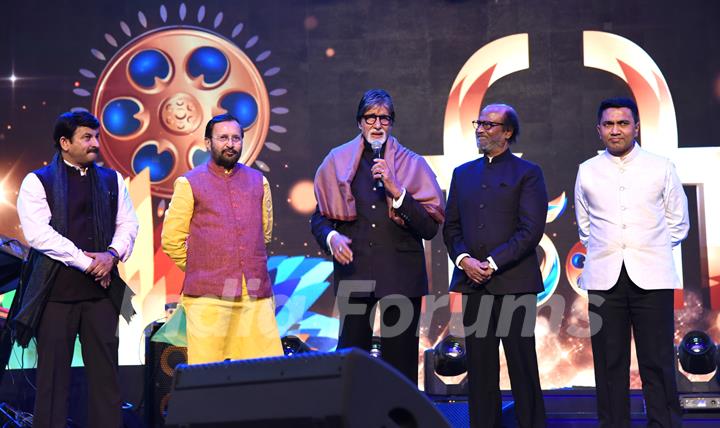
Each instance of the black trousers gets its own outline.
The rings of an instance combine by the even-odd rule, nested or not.
[[[419,342],[418,327],[421,308],[422,297],[405,297],[400,299],[388,298],[378,299],[374,297],[350,297],[348,302],[352,305],[364,305],[364,311],[359,314],[349,314],[344,311],[342,305],[339,305],[340,312],[341,328],[337,349],[356,347],[370,352],[372,343],[374,314],[372,310],[379,300],[381,313],[381,345],[382,359],[394,367],[409,379],[413,384],[417,385],[419,360]],[[391,334],[399,327],[398,322],[406,324],[409,319],[409,325],[398,334]]]
[[[469,406],[470,426],[474,428],[486,427],[501,428],[502,402],[499,384],[500,365],[499,354],[499,345],[501,340],[505,353],[518,426],[524,428],[542,428],[546,426],[544,401],[540,384],[534,334],[537,303],[535,294],[494,296],[484,291],[466,295],[467,300],[463,313],[463,322],[466,329],[466,344],[468,367]],[[527,307],[519,306],[512,312],[513,302],[531,302]],[[528,327],[523,335],[523,325],[528,316]],[[507,306],[503,311],[503,301],[508,301]]]
[[[122,427],[121,402],[118,375],[118,313],[109,299],[99,299],[72,303],[48,302],[42,315],[37,332],[37,351],[38,355],[37,376],[37,387],[33,423],[34,428],[65,428],[67,424],[68,401],[72,359],[75,339],[79,333],[82,349],[82,353],[88,385],[88,427]]]
[[[604,301],[599,307],[590,302],[589,309],[600,317],[590,317],[592,334],[591,338],[597,395],[598,418],[601,427],[623,428],[631,426],[629,392],[630,347],[631,331],[635,341],[638,362],[649,427],[682,427],[682,414],[678,399],[674,363],[674,323],[673,300],[674,290],[643,290],[633,283],[623,265],[618,281],[609,291],[589,291],[590,295],[603,297]]]

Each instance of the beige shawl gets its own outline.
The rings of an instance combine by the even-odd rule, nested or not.
[[[364,146],[362,135],[358,135],[352,140],[331,150],[316,172],[314,183],[315,196],[321,213],[329,219],[344,221],[354,221],[357,217],[355,199],[351,191],[351,184],[360,162]],[[387,141],[384,155],[388,168],[392,170],[400,186],[405,188],[407,193],[420,203],[437,223],[444,222],[444,197],[433,172],[423,157],[416,154],[399,143],[394,137],[390,136]],[[404,226],[404,221],[395,214],[390,196],[388,198],[389,217],[398,224]]]

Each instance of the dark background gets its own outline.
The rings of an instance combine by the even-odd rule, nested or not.
[[[501,37],[519,33],[529,33],[530,69],[503,78],[488,89],[484,102],[504,102],[515,106],[520,116],[522,132],[515,150],[544,169],[550,199],[567,192],[568,210],[545,229],[560,253],[561,265],[578,238],[572,208],[572,189],[578,164],[603,148],[595,131],[597,105],[602,98],[631,95],[625,83],[613,75],[582,66],[582,30],[597,30],[614,33],[635,42],[653,58],[670,86],[676,112],[680,147],[720,147],[720,131],[716,125],[720,114],[720,2],[712,0],[679,2],[666,0],[518,1],[507,0],[487,1],[329,1],[95,1],[83,0],[50,2],[31,0],[0,5],[0,178],[10,203],[0,204],[0,233],[22,239],[14,203],[22,177],[52,157],[51,127],[59,114],[73,107],[90,108],[90,98],[74,95],[75,84],[92,92],[94,82],[81,76],[78,70],[85,67],[99,74],[104,65],[89,53],[95,47],[109,58],[118,50],[107,45],[104,34],[112,34],[122,46],[132,39],[121,32],[120,21],[128,23],[133,37],[153,28],[191,23],[229,37],[234,25],[243,21],[244,29],[233,41],[241,48],[253,34],[261,39],[248,53],[251,58],[267,48],[273,53],[259,68],[281,67],[280,73],[264,80],[268,89],[287,88],[287,95],[271,99],[272,106],[288,107],[289,114],[271,117],[271,123],[288,128],[286,134],[269,133],[268,139],[283,148],[280,152],[265,150],[259,156],[271,169],[266,175],[273,186],[276,225],[270,250],[273,254],[317,256],[319,249],[309,233],[308,216],[299,214],[286,202],[291,186],[301,180],[311,180],[323,156],[333,147],[348,140],[358,133],[354,117],[359,99],[365,90],[379,86],[391,92],[397,117],[393,132],[403,144],[423,155],[442,155],[445,106],[451,85],[467,59],[482,46]],[[210,28],[218,11],[225,16],[219,28]],[[194,20],[201,5],[207,14],[201,25]],[[147,16],[147,30],[138,24],[138,10]],[[563,272],[558,290],[566,294],[569,288]],[[177,11],[184,3],[188,15],[182,22]],[[160,5],[167,7],[167,23],[160,20]],[[7,78],[13,73],[21,79],[12,84]],[[697,271],[686,275],[699,282]],[[334,48],[335,56],[327,57],[327,48]],[[436,281],[447,280],[443,275],[435,275]],[[697,249],[687,248],[688,254],[697,254]]]
[[[228,35],[238,21],[246,26],[235,40],[241,47],[252,33],[261,37],[257,46],[273,51],[265,66],[280,66],[281,72],[265,84],[289,89],[276,103],[291,110],[276,121],[288,129],[287,134],[267,136],[283,148],[281,152],[264,151],[259,157],[270,166],[269,181],[282,185],[274,194],[277,216],[276,236],[283,236],[286,253],[304,253],[309,235],[296,232],[307,228],[305,220],[284,204],[289,185],[301,179],[310,179],[326,151],[356,135],[354,116],[358,100],[366,88],[383,87],[394,96],[397,118],[394,132],[401,142],[422,155],[442,154],[442,130],[445,105],[452,81],[466,60],[482,45],[506,35],[528,32],[530,43],[530,69],[503,78],[489,89],[485,102],[504,101],[518,108],[523,133],[516,149],[544,168],[551,198],[571,189],[576,165],[601,147],[594,130],[596,106],[603,97],[629,94],[624,82],[612,75],[582,66],[582,30],[600,30],[614,33],[636,42],[655,60],[668,82],[675,103],[680,147],[717,146],[720,132],[713,124],[720,115],[720,101],[715,89],[720,77],[720,55],[716,46],[720,40],[720,2],[712,1],[496,1],[222,1],[186,2],[188,23],[204,4],[208,26],[217,12],[225,14],[217,33]],[[51,129],[56,116],[72,107],[89,107],[89,99],[73,95],[74,81],[92,92],[92,84],[77,73],[80,67],[99,72],[102,64],[89,54],[94,47],[110,56],[112,50],[102,37],[111,33],[121,44],[129,39],[120,30],[119,21],[126,21],[136,36],[141,30],[136,13],[143,10],[150,28],[181,23],[177,14],[181,2],[107,1],[40,2],[30,1],[5,3],[0,19],[0,77],[14,73],[21,78],[12,86],[7,79],[0,80],[0,171],[7,176],[6,187],[14,192],[25,174],[52,156]],[[0,212],[0,233],[11,235],[18,223],[14,212],[4,208]],[[304,25],[306,17],[315,17],[318,27],[308,30]],[[168,23],[160,21],[159,7],[167,6]],[[337,53],[330,59],[324,53],[329,46]]]

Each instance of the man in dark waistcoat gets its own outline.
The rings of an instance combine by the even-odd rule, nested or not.
[[[391,97],[385,90],[369,90],[360,100],[356,118],[361,133],[352,140],[331,150],[317,171],[314,184],[318,205],[311,221],[312,231],[318,243],[334,257],[334,289],[338,298],[341,326],[338,348],[356,347],[369,351],[373,334],[371,310],[379,300],[382,323],[381,343],[382,357],[416,384],[418,369],[418,326],[422,296],[428,293],[428,283],[422,239],[432,240],[444,218],[444,198],[432,171],[424,159],[403,146],[390,134],[395,116]]]
[[[76,336],[80,338],[88,386],[88,425],[94,427],[118,427],[122,424],[120,391],[118,377],[118,325],[120,313],[128,320],[133,311],[130,302],[131,292],[119,277],[116,265],[130,256],[138,229],[138,222],[123,178],[116,171],[96,165],[99,149],[98,133],[100,124],[95,116],[83,111],[62,114],[55,123],[54,140],[57,152],[48,165],[27,175],[20,188],[17,208],[24,235],[32,249],[22,276],[19,305],[11,322],[17,342],[25,348],[35,336],[37,347],[37,386],[33,427],[66,427],[71,364]]]

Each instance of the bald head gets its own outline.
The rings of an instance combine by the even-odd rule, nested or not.
[[[482,109],[480,116],[492,112],[496,113],[502,117],[503,130],[512,132],[508,139],[508,143],[511,144],[515,142],[520,133],[519,118],[517,113],[512,106],[505,104],[489,104]]]

